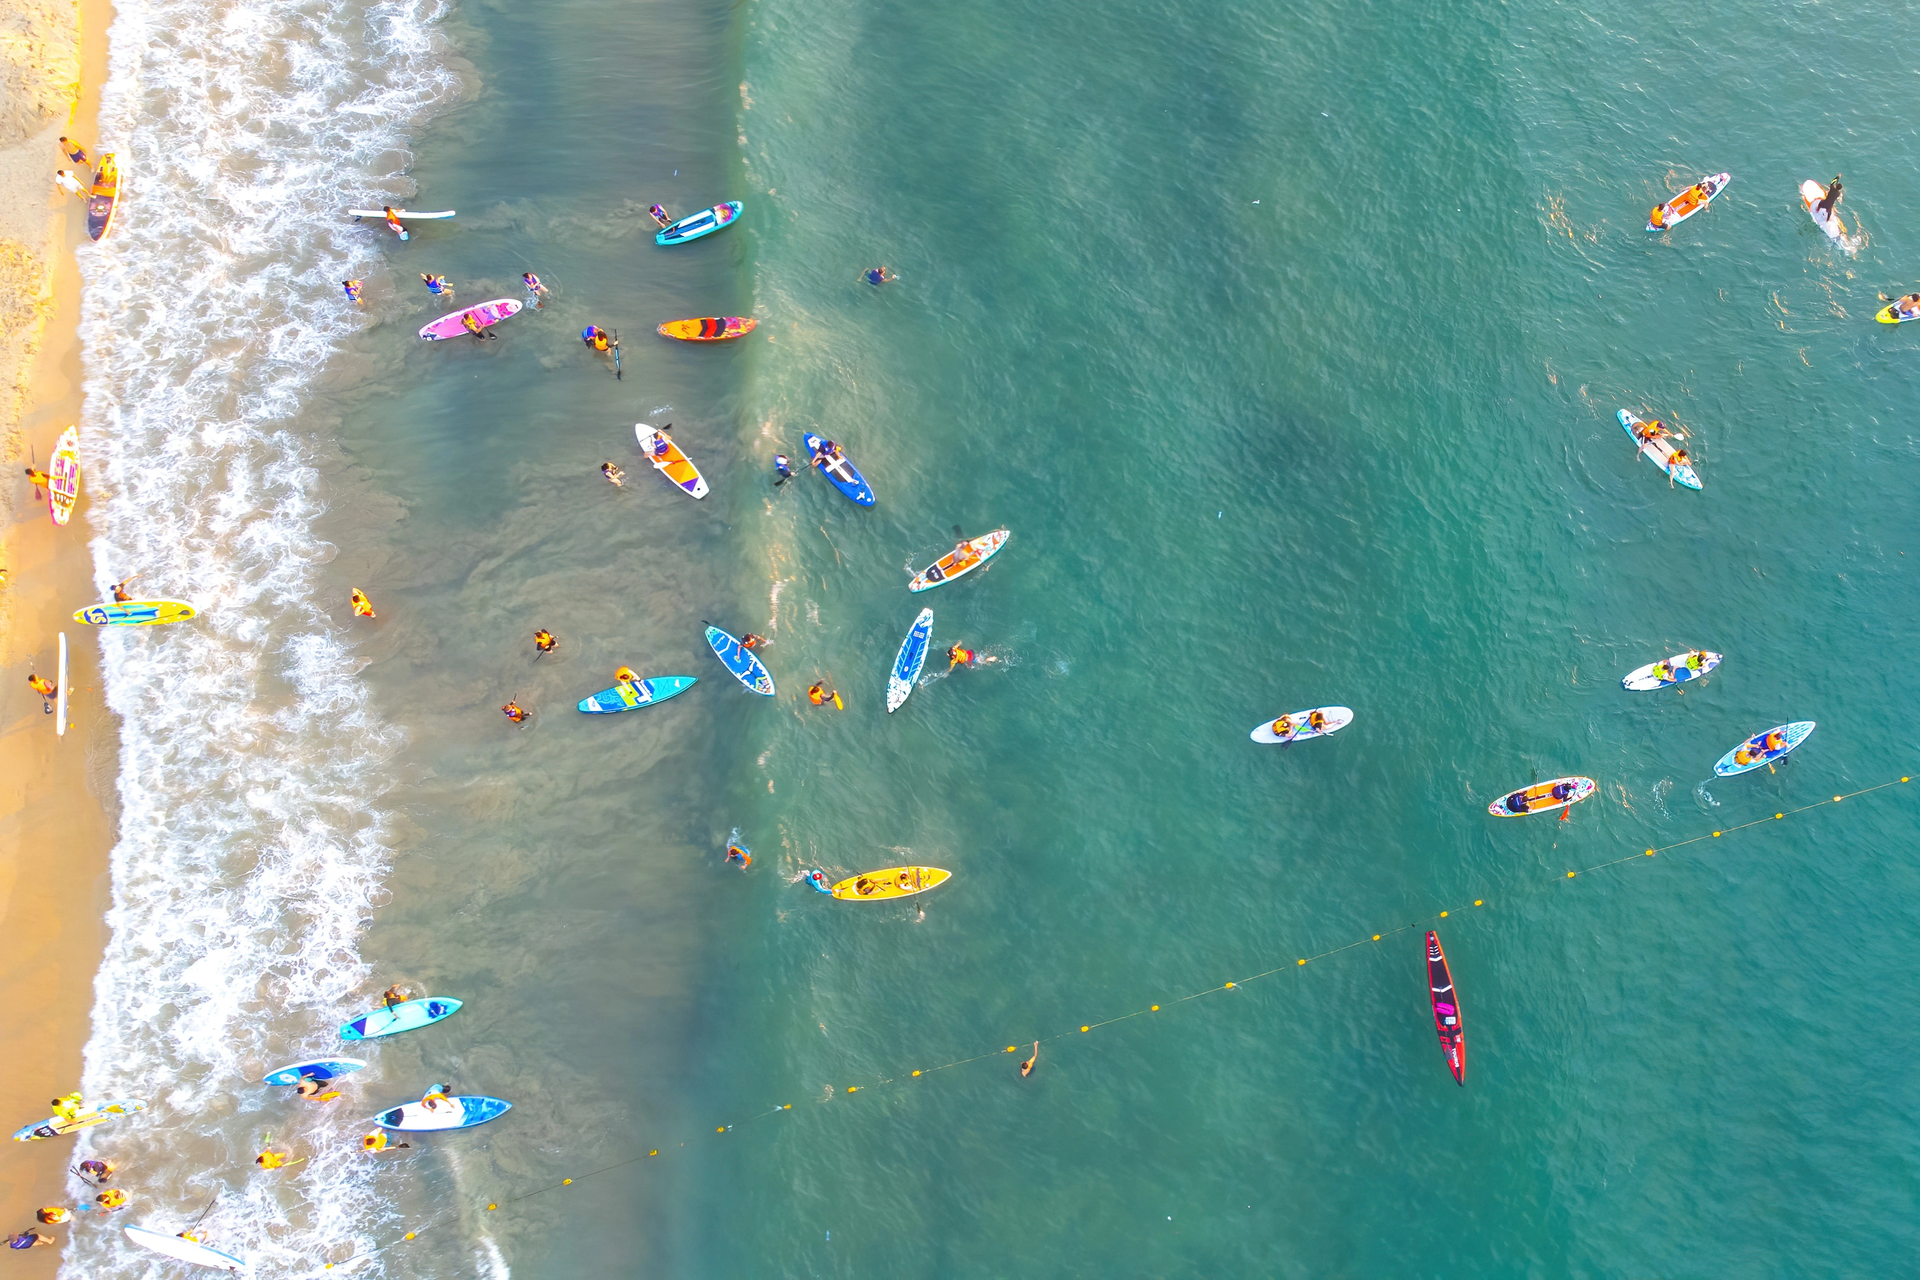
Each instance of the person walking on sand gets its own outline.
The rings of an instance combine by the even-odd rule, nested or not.
[[[59,138],[59,144],[62,151],[73,164],[88,167],[91,171],[93,167],[90,155],[82,145],[69,139],[64,135]]]
[[[1023,1079],[1029,1076],[1037,1060],[1038,1048],[1038,1042],[1034,1042],[1031,1056],[1021,1063],[1020,1072]]]
[[[43,697],[43,710],[50,714],[53,710],[53,704],[51,700],[57,696],[58,689],[55,683],[30,672],[28,679],[28,684]]]
[[[9,1238],[7,1246],[11,1249],[28,1249],[36,1247],[57,1245],[57,1241],[54,1237],[43,1234],[36,1229],[30,1229]]]
[[[56,170],[55,177],[56,185],[70,196],[85,196],[86,188],[69,169]]]
[[[25,474],[36,491],[43,491],[47,489],[50,483],[50,477],[47,472],[28,465],[24,470]]]

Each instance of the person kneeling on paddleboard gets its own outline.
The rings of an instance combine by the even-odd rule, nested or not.
[[[1911,319],[1920,318],[1920,293],[1913,293],[1895,300],[1892,305],[1893,314],[1903,319]]]

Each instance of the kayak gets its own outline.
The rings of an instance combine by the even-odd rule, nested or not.
[[[82,1108],[71,1118],[52,1117],[23,1127],[12,1135],[14,1140],[23,1142],[58,1137],[109,1122],[118,1118],[146,1110],[146,1104],[143,1100],[127,1098],[109,1100]]]
[[[717,341],[737,338],[753,330],[758,323],[754,318],[727,317],[705,317],[664,322],[657,327],[657,332],[662,336],[688,341]]]
[[[391,1130],[410,1132],[444,1130],[473,1127],[495,1119],[511,1109],[512,1104],[504,1100],[484,1096],[470,1095],[436,1099],[434,1103],[416,1102],[392,1108],[374,1117],[374,1123]]]
[[[934,616],[931,609],[922,609],[903,641],[890,674],[887,689],[887,709],[890,714],[906,701],[922,671],[928,651]]]
[[[821,448],[829,442],[814,434],[806,432],[802,442],[814,464],[838,490],[857,505],[868,507],[874,506],[875,496],[862,475],[835,445],[832,454],[825,456],[820,455]]]
[[[96,625],[159,625],[185,620],[197,616],[195,607],[183,601],[158,599],[97,604],[77,611],[72,615],[75,622]]]
[[[1703,487],[1691,464],[1684,461],[1675,467],[1671,459],[1676,449],[1670,437],[1663,437],[1650,440],[1644,439],[1636,429],[1648,425],[1626,410],[1618,410],[1617,415],[1623,428],[1635,442],[1641,453],[1673,480],[1694,490],[1699,490]]]
[[[1286,716],[1263,722],[1252,730],[1250,736],[1253,741],[1264,743],[1288,743],[1329,735],[1348,725],[1353,720],[1353,712],[1344,706],[1329,706],[1293,712]],[[1324,722],[1320,728],[1312,728],[1310,718],[1316,710],[1322,715]],[[1291,721],[1289,727],[1283,729],[1278,726],[1281,718]]]
[[[115,153],[105,153],[94,175],[87,205],[87,227],[90,238],[96,242],[102,240],[111,230],[115,217],[120,190],[120,173]]]
[[[970,572],[992,558],[1004,545],[1009,536],[1009,530],[1000,529],[965,542],[913,577],[908,588],[911,593],[932,589]]]
[[[297,1085],[306,1079],[321,1080],[330,1080],[365,1068],[368,1064],[363,1060],[341,1058],[305,1061],[277,1069],[266,1074],[261,1083],[272,1086],[288,1086]]]
[[[1850,254],[1856,251],[1858,244],[1849,240],[1846,226],[1836,209],[1823,213],[1816,211],[1816,205],[1824,198],[1826,189],[1822,184],[1808,179],[1799,186],[1803,206],[1816,225],[1829,237]]]
[[[59,437],[49,465],[48,491],[50,515],[54,525],[63,526],[68,523],[78,497],[80,482],[80,472],[77,448],[77,428],[69,425]]]
[[[1495,816],[1520,816],[1567,807],[1591,797],[1597,789],[1597,783],[1593,779],[1581,776],[1571,776],[1550,780],[1500,797],[1488,806],[1488,811]],[[1561,784],[1571,784],[1571,793],[1558,798],[1553,795],[1554,788]]]
[[[1703,179],[1652,210],[1645,229],[1649,232],[1667,230],[1704,209],[1722,192],[1730,181],[1730,173],[1723,172]]]
[[[444,1019],[460,1009],[463,1002],[457,999],[428,997],[406,1001],[361,1015],[340,1027],[339,1035],[349,1041],[372,1039],[425,1027]]]
[[[130,1241],[150,1250],[174,1259],[206,1267],[245,1274],[250,1272],[249,1264],[243,1259],[182,1236],[137,1225],[123,1227],[124,1233]]]
[[[711,624],[707,624],[705,634],[707,641],[720,661],[750,691],[769,697],[775,696],[775,685],[772,677],[760,660],[735,637]]]
[[[1426,933],[1427,953],[1427,969],[1432,1011],[1443,1054],[1456,1083],[1464,1086],[1464,1050],[1463,1029],[1449,966],[1436,933],[1430,930]]]
[[[1623,688],[1633,691],[1651,691],[1695,679],[1714,670],[1722,661],[1722,654],[1701,650],[1677,654],[1662,662],[1650,663],[1631,672],[1622,680]],[[1698,668],[1690,668],[1686,662],[1697,651],[1702,659]],[[1662,674],[1655,674],[1660,667],[1665,669]]]
[[[1787,723],[1753,736],[1726,753],[1713,767],[1717,776],[1732,776],[1749,771],[1778,759],[1801,745],[1816,727],[1816,721]],[[1765,748],[1765,740],[1774,733],[1779,733],[1784,741],[1780,747],[1770,751]],[[1744,764],[1737,759],[1744,752],[1750,753]]]
[[[873,901],[911,896],[936,887],[950,878],[950,872],[939,868],[916,866],[904,866],[868,872],[844,880],[832,886],[831,895],[842,900],[869,900]]]
[[[664,246],[687,242],[710,234],[731,225],[744,209],[740,201],[730,201],[687,215],[657,232],[656,243]]]
[[[579,711],[590,714],[612,714],[652,705],[677,695],[696,683],[697,678],[689,676],[663,676],[642,679],[631,684],[621,683],[581,700],[576,706]]]
[[[432,341],[451,339],[470,335],[462,323],[462,318],[471,314],[479,326],[484,329],[515,315],[523,308],[523,303],[514,299],[500,298],[445,315],[419,329],[419,338]]]
[[[708,492],[707,484],[692,462],[668,436],[644,423],[637,423],[635,428],[637,440],[644,454],[652,465],[679,488],[696,499],[703,498]],[[665,439],[668,447],[664,455],[655,454],[656,442]]]
[[[1897,304],[1890,304],[1876,313],[1876,319],[1879,323],[1896,325],[1915,320],[1920,320],[1920,308],[1911,313],[1896,312],[1895,308]]]

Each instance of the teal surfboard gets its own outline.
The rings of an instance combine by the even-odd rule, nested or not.
[[[632,684],[618,684],[581,700],[576,706],[580,712],[590,714],[611,714],[649,706],[677,695],[696,683],[698,678],[689,676],[660,676],[644,678]]]
[[[341,1026],[340,1036],[349,1041],[371,1039],[428,1026],[449,1016],[463,1007],[461,1000],[439,997],[431,997],[406,1001],[361,1015]]]

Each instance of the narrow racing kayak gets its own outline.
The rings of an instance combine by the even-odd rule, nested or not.
[[[374,1123],[390,1130],[413,1132],[470,1128],[493,1120],[511,1109],[512,1104],[504,1100],[480,1095],[438,1097],[430,1104],[423,1101],[392,1108],[374,1117]]]
[[[653,705],[673,697],[694,685],[698,678],[689,676],[661,676],[645,678],[631,683],[621,683],[581,700],[576,706],[579,711],[590,714],[612,714]]]
[[[1597,784],[1593,779],[1582,776],[1569,776],[1548,781],[1505,795],[1489,804],[1488,811],[1495,816],[1519,816],[1565,808],[1588,798],[1597,791]]]
[[[685,341],[719,341],[737,338],[753,330],[758,322],[752,317],[702,317],[664,322],[656,328],[660,335]]]
[[[678,244],[697,239],[729,226],[736,220],[743,210],[742,202],[730,201],[687,215],[657,232],[656,243],[663,246]]]
[[[102,240],[110,231],[113,225],[121,192],[122,173],[115,153],[105,153],[94,175],[87,204],[86,222],[90,238],[96,242]]]
[[[450,1016],[462,1007],[462,1000],[442,997],[427,997],[402,1002],[366,1013],[342,1025],[339,1032],[342,1040],[357,1041],[378,1038],[428,1026]]]
[[[80,484],[80,471],[77,447],[77,426],[68,426],[59,437],[49,465],[48,493],[50,517],[55,525],[63,526],[68,523],[79,494]]]
[[[1263,743],[1286,743],[1329,735],[1348,725],[1353,720],[1353,711],[1343,706],[1328,706],[1293,712],[1270,721],[1264,721],[1253,729],[1250,736],[1253,741]],[[1320,716],[1320,723],[1314,724],[1313,717]]]
[[[914,575],[908,586],[909,592],[921,592],[940,586],[972,571],[993,557],[1003,547],[1009,536],[1009,530],[1001,529],[963,542],[924,570]]]
[[[1816,721],[1787,723],[1753,736],[1726,753],[1713,767],[1717,776],[1732,776],[1758,768],[1780,758],[1801,745],[1816,727]]]
[[[1700,490],[1703,485],[1683,451],[1676,449],[1673,437],[1661,426],[1657,435],[1648,434],[1658,424],[1648,424],[1625,410],[1618,410],[1617,415],[1623,428],[1635,442],[1640,452],[1674,481],[1693,490]],[[1676,452],[1682,456],[1675,462]]]
[[[1704,650],[1693,650],[1635,669],[1622,679],[1623,688],[1632,691],[1649,691],[1667,687],[1701,677],[1715,669],[1722,662],[1722,655]]]
[[[834,442],[827,441],[812,433],[803,435],[803,443],[813,464],[840,492],[857,505],[872,507],[875,502],[875,496],[864,478]]]
[[[308,1079],[323,1081],[337,1078],[365,1068],[368,1064],[362,1060],[347,1058],[330,1058],[300,1062],[268,1072],[262,1079],[263,1084],[271,1086],[295,1086]]]
[[[707,483],[692,462],[664,432],[645,423],[637,423],[635,428],[637,441],[644,454],[652,465],[680,489],[696,499],[703,498],[708,492]],[[665,452],[660,451],[660,445],[664,442]]]
[[[1836,209],[1824,212],[1817,210],[1816,206],[1825,197],[1826,188],[1816,181],[1806,180],[1799,186],[1803,206],[1816,225],[1841,248],[1850,254],[1857,252],[1858,242],[1849,237],[1846,226]]]
[[[935,887],[949,879],[951,873],[943,869],[920,866],[904,866],[868,872],[854,876],[835,884],[830,895],[843,900],[874,901],[912,896]]]
[[[775,696],[775,685],[772,677],[761,661],[734,636],[710,624],[706,624],[705,637],[716,656],[743,685],[752,692],[770,697]]]
[[[193,618],[197,611],[190,603],[173,600],[157,599],[96,604],[76,611],[72,617],[75,622],[96,625],[121,626],[160,625]]]
[[[445,315],[419,329],[419,338],[432,341],[446,340],[471,335],[462,323],[463,317],[472,316],[482,330],[517,314],[523,307],[523,303],[516,299],[500,298]]]
[[[904,639],[890,673],[887,690],[887,709],[890,714],[906,701],[920,675],[927,656],[934,617],[932,610],[923,608]]]
[[[233,1273],[250,1274],[250,1266],[244,1259],[182,1236],[138,1225],[123,1227],[124,1233],[129,1240],[149,1250],[180,1261]]]
[[[1723,172],[1705,178],[1652,210],[1645,229],[1649,232],[1667,230],[1704,209],[1730,183],[1730,173]]]
[[[13,1140],[22,1142],[54,1138],[110,1122],[124,1116],[144,1111],[147,1105],[143,1100],[131,1098],[109,1100],[83,1107],[71,1117],[53,1117],[25,1126],[13,1134]]]
[[[1427,967],[1431,1005],[1436,1029],[1447,1064],[1457,1084],[1464,1085],[1464,1038],[1458,1002],[1448,964],[1436,932],[1430,930],[1426,933]]]

